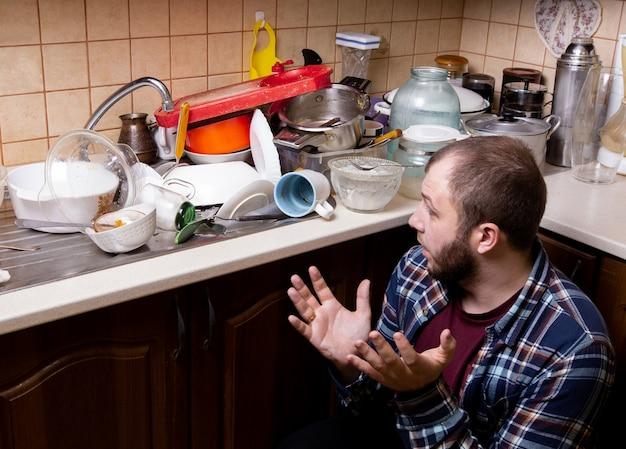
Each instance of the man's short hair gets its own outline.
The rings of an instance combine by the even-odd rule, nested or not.
[[[546,204],[546,185],[529,149],[521,140],[508,137],[474,137],[448,145],[437,152],[430,160],[425,168],[427,172],[431,166],[448,157],[454,157],[455,161],[449,180],[449,188],[460,218],[459,230],[462,237],[466,237],[473,228],[482,223],[491,222],[497,225],[506,235],[511,245],[520,250],[529,249],[535,239]]]

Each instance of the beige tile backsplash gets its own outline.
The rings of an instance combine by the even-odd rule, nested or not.
[[[543,83],[553,89],[557,61],[546,49],[534,28],[534,0],[105,0],[1,0],[0,5],[0,154],[5,165],[17,165],[44,159],[48,148],[61,133],[83,126],[90,115],[107,96],[125,83],[142,76],[154,76],[165,82],[175,98],[247,80],[255,10],[263,10],[277,34],[277,56],[283,60],[294,59],[296,67],[304,63],[300,51],[304,47],[315,49],[334,70],[333,80],[341,79],[341,49],[333,44],[336,31],[359,31],[382,36],[381,48],[372,52],[369,70],[373,93],[382,93],[406,81],[411,66],[430,64],[439,53],[457,53],[469,58],[470,71],[488,73],[496,78],[496,90],[500,89],[502,69],[511,66],[531,67],[543,71]],[[600,0],[603,10],[601,24],[594,37],[595,47],[604,65],[610,67],[613,62],[618,33],[626,33],[626,7],[622,1]],[[116,105],[103,117],[97,129],[113,139],[117,138],[121,114],[129,112],[152,112],[160,105],[158,92],[148,89],[139,89]]]

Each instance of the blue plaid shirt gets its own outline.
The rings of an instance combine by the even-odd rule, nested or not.
[[[602,318],[595,306],[576,286],[550,264],[543,248],[537,242],[533,253],[535,257],[531,273],[514,304],[502,318],[487,328],[485,340],[458,399],[441,378],[431,386],[414,393],[388,393],[397,415],[397,426],[405,440],[414,448],[561,448],[588,447],[592,445],[592,432],[601,404],[605,403],[614,379],[614,353]],[[392,334],[401,330],[414,344],[417,331],[445,307],[451,294],[443,284],[433,279],[426,270],[427,262],[419,245],[407,252],[395,269],[387,290],[387,298],[377,328],[393,346]],[[362,376],[360,380],[348,387],[339,388],[343,404],[357,410],[387,389]]]

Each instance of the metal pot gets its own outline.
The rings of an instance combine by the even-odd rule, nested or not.
[[[502,118],[492,114],[485,114],[469,120],[465,124],[466,128],[472,135],[487,136],[508,136],[520,139],[528,146],[531,151],[537,165],[541,167],[545,159],[546,147],[547,141],[554,132],[559,128],[561,121],[559,117],[554,115],[550,115],[543,120],[523,117],[515,117],[511,112],[504,112]]]
[[[331,87],[325,88],[295,97],[285,102],[279,111],[279,117],[288,127],[315,134],[318,151],[337,151],[355,148],[358,144],[364,130],[364,114],[369,108],[370,104],[368,95],[353,88],[342,84],[332,84]]]

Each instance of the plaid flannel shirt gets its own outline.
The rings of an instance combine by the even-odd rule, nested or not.
[[[550,264],[541,244],[537,242],[534,249],[534,264],[528,279],[514,304],[502,318],[486,329],[486,338],[458,399],[441,378],[436,383],[417,392],[393,394],[380,385],[363,375],[351,386],[338,388],[343,404],[356,411],[376,397],[390,397],[397,414],[397,427],[413,448],[570,448],[589,447],[592,443],[592,430],[601,405],[606,402],[614,377],[614,354],[602,317],[588,298],[570,281]],[[394,347],[392,335],[400,330],[414,343],[417,331],[448,303],[450,292],[439,282],[429,276],[427,262],[419,245],[407,252],[395,269],[387,290],[387,298],[377,328]]]

